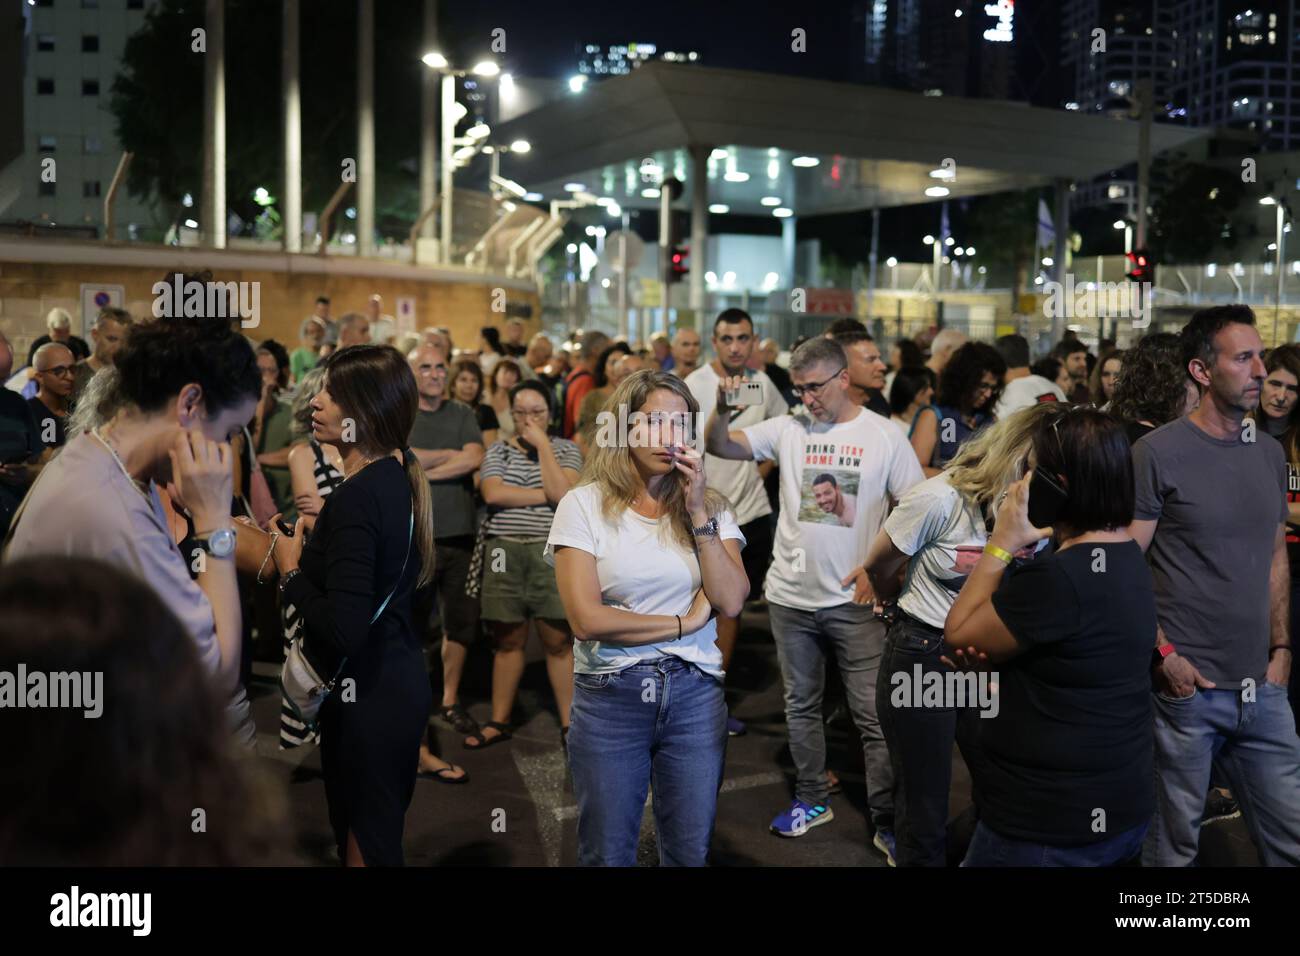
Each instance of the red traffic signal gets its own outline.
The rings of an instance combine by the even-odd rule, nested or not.
[[[669,284],[682,281],[689,271],[686,261],[689,256],[689,245],[680,245],[671,247],[668,277]]]
[[[1129,280],[1140,282],[1153,280],[1154,267],[1147,250],[1139,249],[1126,253],[1129,266],[1129,271],[1125,274]]]

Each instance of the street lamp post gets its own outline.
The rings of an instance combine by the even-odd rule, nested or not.
[[[470,70],[456,70],[451,68],[445,56],[437,52],[428,52],[422,58],[422,62],[430,69],[441,73],[441,220],[439,261],[448,266],[451,262],[453,201],[452,187],[453,161],[453,147],[460,144],[454,140],[455,126],[461,117],[456,116],[455,86],[457,79],[472,73],[477,76],[488,78],[498,76],[501,69],[491,60],[480,61]]]
[[[1276,289],[1273,340],[1273,346],[1277,345],[1280,322],[1280,307],[1283,294],[1284,280],[1283,266],[1286,204],[1283,198],[1269,195],[1260,200],[1260,205],[1275,205],[1275,267]]]

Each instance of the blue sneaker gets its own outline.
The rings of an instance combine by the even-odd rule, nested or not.
[[[878,828],[873,839],[873,846],[885,856],[887,863],[890,867],[896,867],[895,853],[896,845],[894,832],[890,829],[884,828]]]
[[[728,714],[727,721],[727,728],[728,736],[733,737],[741,736],[746,734],[747,730],[746,724],[740,720]]]
[[[778,835],[785,837],[798,837],[803,835],[811,828],[833,820],[833,812],[827,804],[811,804],[796,798],[789,808],[776,816],[770,826],[770,830]]]

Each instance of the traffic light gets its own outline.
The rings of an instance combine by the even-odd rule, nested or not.
[[[670,248],[670,258],[668,276],[669,283],[674,283],[682,281],[689,271],[686,261],[689,256],[689,245],[678,245]]]
[[[1153,268],[1148,251],[1144,249],[1137,249],[1126,254],[1130,270],[1126,274],[1127,278],[1136,282],[1142,282],[1151,281],[1153,277]]]

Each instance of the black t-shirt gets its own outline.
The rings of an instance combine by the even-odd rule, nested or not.
[[[788,371],[775,363],[765,364],[765,371],[789,406],[799,405],[799,401],[792,391],[792,380]]]
[[[6,388],[0,387],[0,464],[32,463],[42,451],[38,428],[28,403],[21,395]],[[27,485],[0,478],[0,538],[6,533],[11,519],[27,490]]]
[[[1284,455],[1287,459],[1286,466],[1286,486],[1284,490],[1288,504],[1300,501],[1300,462],[1292,461],[1287,444],[1283,441],[1285,434],[1280,438],[1274,438],[1281,444]],[[1286,526],[1286,543],[1292,578],[1300,578],[1300,528],[1287,521]]]
[[[1023,651],[995,668],[1000,676],[998,716],[977,721],[984,763],[975,783],[981,819],[997,833],[1010,838],[1061,846],[1085,845],[1101,841],[1147,822],[1154,811],[1153,722],[1149,677],[1157,623],[1152,577],[1140,547],[1133,541],[1107,544],[1086,543],[1044,556],[1013,571],[992,598],[994,608]]]
[[[1131,446],[1147,434],[1154,430],[1154,426],[1149,425],[1136,421],[1129,421],[1124,424],[1125,431]]]
[[[889,403],[880,391],[872,390],[866,390],[867,397],[864,403],[864,407],[873,412],[886,418],[892,418],[892,411]]]
[[[66,440],[66,425],[67,417],[57,415],[37,397],[33,396],[28,400],[38,431],[38,437],[44,447],[62,447]],[[54,424],[53,441],[44,441],[47,433],[47,422],[52,420]]]

